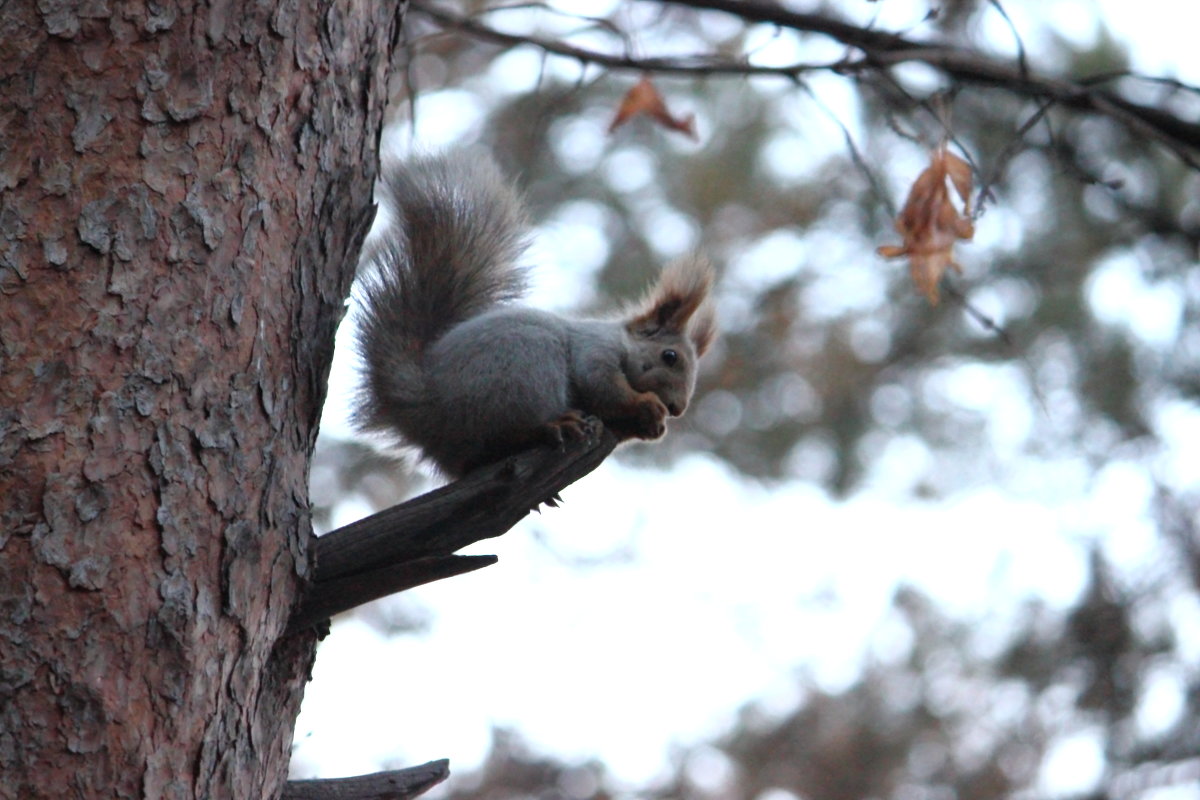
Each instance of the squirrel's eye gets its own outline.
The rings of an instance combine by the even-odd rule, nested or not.
[[[664,349],[661,354],[661,358],[664,364],[669,367],[674,366],[678,360],[678,352],[672,349]]]

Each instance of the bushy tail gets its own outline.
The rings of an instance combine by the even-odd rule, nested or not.
[[[489,158],[462,152],[384,164],[378,196],[390,220],[386,228],[367,245],[360,274],[358,348],[365,368],[365,380],[358,397],[354,420],[364,429],[407,431],[418,423],[425,390],[420,364],[423,349],[456,324],[524,293],[527,278],[517,262],[525,248],[526,215],[519,197]]]

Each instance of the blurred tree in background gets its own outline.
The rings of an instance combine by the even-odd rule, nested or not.
[[[418,101],[432,96],[472,112],[465,138],[484,142],[524,187],[545,238],[571,241],[567,261],[545,269],[598,309],[638,293],[652,266],[696,247],[710,253],[722,271],[719,312],[723,335],[688,417],[658,446],[622,450],[628,460],[666,462],[688,451],[709,452],[762,482],[805,480],[841,497],[874,490],[927,499],[986,484],[1023,497],[1084,490],[1135,471],[1154,511],[1158,556],[1153,569],[1128,570],[1095,549],[1088,588],[1064,614],[1030,601],[1001,629],[947,617],[913,588],[895,596],[894,615],[906,655],[869,664],[855,685],[833,694],[805,682],[800,705],[783,715],[750,705],[724,737],[678,753],[672,778],[655,787],[615,787],[600,764],[564,764],[528,751],[515,733],[498,733],[488,764],[450,793],[455,798],[654,796],[664,798],[993,798],[1019,796],[1066,746],[1100,753],[1094,798],[1148,798],[1169,787],[1186,792],[1200,779],[1200,631],[1195,630],[1200,574],[1195,443],[1200,385],[1200,174],[1200,91],[1163,75],[1132,75],[1124,46],[1099,22],[1094,36],[1068,36],[1038,19],[1039,2],[976,0],[900,4],[908,27],[890,28],[895,0],[804,3],[805,15],[754,2],[604,3],[580,16],[537,3],[496,11],[477,1],[449,13],[422,0],[409,7],[410,64],[397,89],[396,114],[419,128],[440,106]],[[915,292],[903,262],[880,259],[875,248],[900,241],[892,226],[909,187],[942,141],[972,165],[975,239],[955,246],[964,273],[948,275],[936,306]],[[361,445],[325,441],[326,467],[383,506],[408,490]],[[698,142],[641,118],[608,133],[615,109],[644,70],[675,115],[695,113]],[[1165,697],[1173,713],[1146,711]]]

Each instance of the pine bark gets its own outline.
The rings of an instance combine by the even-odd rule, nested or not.
[[[311,569],[306,474],[324,397],[333,336],[367,224],[390,61],[400,21],[399,4],[355,0],[212,3],[14,0],[0,5],[0,798],[267,798],[277,796],[286,777],[294,721],[314,654],[313,633],[281,635]]]

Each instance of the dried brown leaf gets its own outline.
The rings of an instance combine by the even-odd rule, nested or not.
[[[661,94],[649,76],[643,76],[624,96],[609,127],[610,133],[633,117],[640,115],[648,116],[659,124],[668,129],[684,133],[694,139],[698,138],[694,126],[695,118],[692,114],[681,117],[673,115],[669,110]]]
[[[975,231],[969,218],[972,177],[969,165],[942,145],[932,153],[930,164],[914,181],[905,204],[895,223],[896,230],[903,238],[902,246],[886,245],[878,248],[878,254],[887,258],[909,257],[911,277],[917,289],[935,306],[939,300],[938,284],[945,272],[951,268],[961,273],[961,267],[954,261],[953,246],[957,240],[971,240]],[[950,184],[961,201],[963,208],[961,213],[950,198]]]

